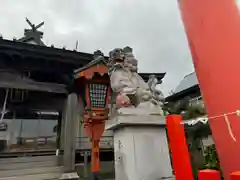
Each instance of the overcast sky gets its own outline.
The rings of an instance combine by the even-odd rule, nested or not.
[[[193,67],[190,53],[188,47],[176,0],[115,0],[1,0],[0,13],[0,33],[5,39],[19,38],[23,36],[24,28],[29,28],[24,18],[28,17],[32,23],[37,24],[44,20],[45,24],[42,29],[44,32],[44,37],[43,41],[48,45],[54,44],[55,47],[61,47],[65,46],[69,49],[74,49],[77,39],[79,42],[79,51],[91,53],[96,49],[100,49],[107,55],[110,50],[117,47],[123,47],[127,45],[133,47],[135,55],[139,61],[139,72],[166,72],[167,74],[161,87],[165,95],[171,90],[175,88],[185,75],[193,71]]]

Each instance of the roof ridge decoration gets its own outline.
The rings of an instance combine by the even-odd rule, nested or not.
[[[43,32],[38,30],[38,29],[44,25],[44,21],[43,21],[37,25],[34,24],[30,22],[31,21],[27,18],[26,17],[26,22],[28,23],[31,28],[32,29],[25,29],[24,32],[24,37],[23,37],[17,40],[20,42],[23,42],[33,44],[37,43],[35,44],[37,45],[44,46],[46,45],[42,42]],[[34,43],[32,42],[30,41],[34,41]]]

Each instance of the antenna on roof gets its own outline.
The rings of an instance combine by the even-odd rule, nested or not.
[[[174,91],[172,90],[170,90],[169,95],[173,95],[174,93]]]
[[[76,42],[75,50],[77,51],[78,49],[78,39]]]

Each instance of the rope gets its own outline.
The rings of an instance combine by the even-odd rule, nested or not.
[[[209,120],[218,119],[216,118],[224,117],[224,119],[226,123],[228,131],[229,134],[232,140],[236,142],[237,141],[236,138],[233,133],[231,126],[231,124],[228,118],[229,115],[232,115],[237,114],[235,115],[240,116],[240,110],[238,110],[236,111],[227,113],[215,116],[210,117],[206,117],[198,118],[195,120],[191,120],[188,122],[187,123],[188,125],[192,125],[192,126],[198,123],[199,122],[204,123],[202,124],[206,124],[208,121]],[[185,124],[184,121],[183,124]]]
[[[232,130],[229,120],[227,115],[225,113],[224,118],[227,125],[228,131],[230,136],[233,140],[234,141],[236,142],[236,138],[233,133]]]

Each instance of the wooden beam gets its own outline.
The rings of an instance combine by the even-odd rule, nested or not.
[[[64,172],[67,173],[74,172],[75,168],[75,150],[76,142],[75,144],[76,138],[76,129],[77,131],[76,123],[79,118],[78,117],[78,99],[76,94],[72,93],[73,94],[69,94],[67,99],[66,106],[65,122],[65,126],[64,139],[65,137],[64,144],[64,156],[63,160],[64,168]]]
[[[19,72],[15,70],[1,70],[0,73],[0,88],[11,88],[29,90],[36,91],[40,91],[54,93],[66,94],[67,92],[66,85],[62,84],[45,82],[39,82],[32,79],[21,72]]]
[[[12,81],[0,80],[0,88],[11,88],[20,89],[36,91],[40,91],[52,93],[67,94],[67,89],[66,85],[61,84],[49,83],[42,82],[30,81],[18,80],[20,81]]]

